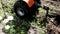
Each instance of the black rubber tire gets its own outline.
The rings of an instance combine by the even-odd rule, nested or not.
[[[26,6],[24,5],[25,4],[19,1],[17,1],[14,5],[14,10],[17,16],[22,17],[22,18],[27,16],[28,14],[28,10]],[[19,15],[18,10],[22,10],[20,11],[24,13],[24,16],[20,16],[20,13]]]

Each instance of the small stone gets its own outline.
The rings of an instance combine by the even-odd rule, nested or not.
[[[12,16],[7,16],[8,21],[9,20],[13,20],[15,18]]]
[[[4,17],[0,16],[0,20],[4,19],[2,18]]]
[[[11,26],[7,25],[6,24],[5,29],[9,29],[10,27]]]

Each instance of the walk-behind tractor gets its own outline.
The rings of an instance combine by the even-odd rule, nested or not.
[[[38,12],[38,10],[37,10],[40,5],[40,0],[18,0],[14,5],[14,10],[17,16],[18,16],[22,18],[29,18],[36,15]]]

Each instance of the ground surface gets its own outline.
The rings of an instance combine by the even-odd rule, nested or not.
[[[47,23],[45,24],[46,26],[47,33],[46,34],[60,34],[60,1],[54,0],[53,2],[52,0],[41,0],[41,4],[43,8],[43,6],[46,6],[49,7],[50,9],[49,9],[49,13],[48,14],[51,15],[52,14],[53,16],[55,16],[56,13],[56,16],[58,15],[57,20],[53,20],[56,19],[56,17],[53,17],[51,18],[51,17],[48,17],[48,19],[47,19]],[[3,7],[5,7],[5,8],[3,8],[3,12],[6,12],[9,13],[9,11],[8,8],[12,9],[9,6],[9,3],[6,2],[6,0],[5,1],[3,0],[4,1],[2,5],[3,5]],[[2,29],[4,26],[3,24],[0,24],[0,34],[5,34]],[[36,19],[44,20],[42,18],[43,15],[45,15],[46,13],[43,13],[43,14],[40,12],[40,14],[38,15],[39,18]],[[34,29],[32,29],[32,26],[30,26],[30,28],[28,32],[30,31],[32,34],[31,30],[34,31]],[[7,8],[6,6],[8,6]],[[5,11],[4,9],[6,9]],[[6,2],[6,3],[5,2]],[[11,3],[12,3],[12,2]],[[7,14],[6,14],[7,15]],[[41,19],[40,18],[41,18]],[[45,22],[44,23],[45,23]],[[36,30],[36,29],[35,30]]]
[[[5,34],[2,29],[3,29],[4,25],[0,24],[0,34]]]
[[[57,0],[42,0],[42,4],[43,6],[46,6],[50,8],[49,10],[50,12],[48,13],[50,15],[53,14],[53,16],[57,16],[58,15],[58,17],[56,18],[56,17],[52,17],[52,18],[51,17],[48,17],[47,21],[49,22],[46,24],[46,27],[47,27],[47,33],[46,34],[60,34],[60,1]],[[56,21],[55,19],[57,19]],[[57,14],[55,15],[55,14]],[[51,9],[52,9],[52,10]],[[50,10],[51,10],[51,11]]]

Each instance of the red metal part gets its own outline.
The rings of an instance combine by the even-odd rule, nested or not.
[[[27,3],[30,8],[33,4],[34,6],[34,0],[22,0]]]

